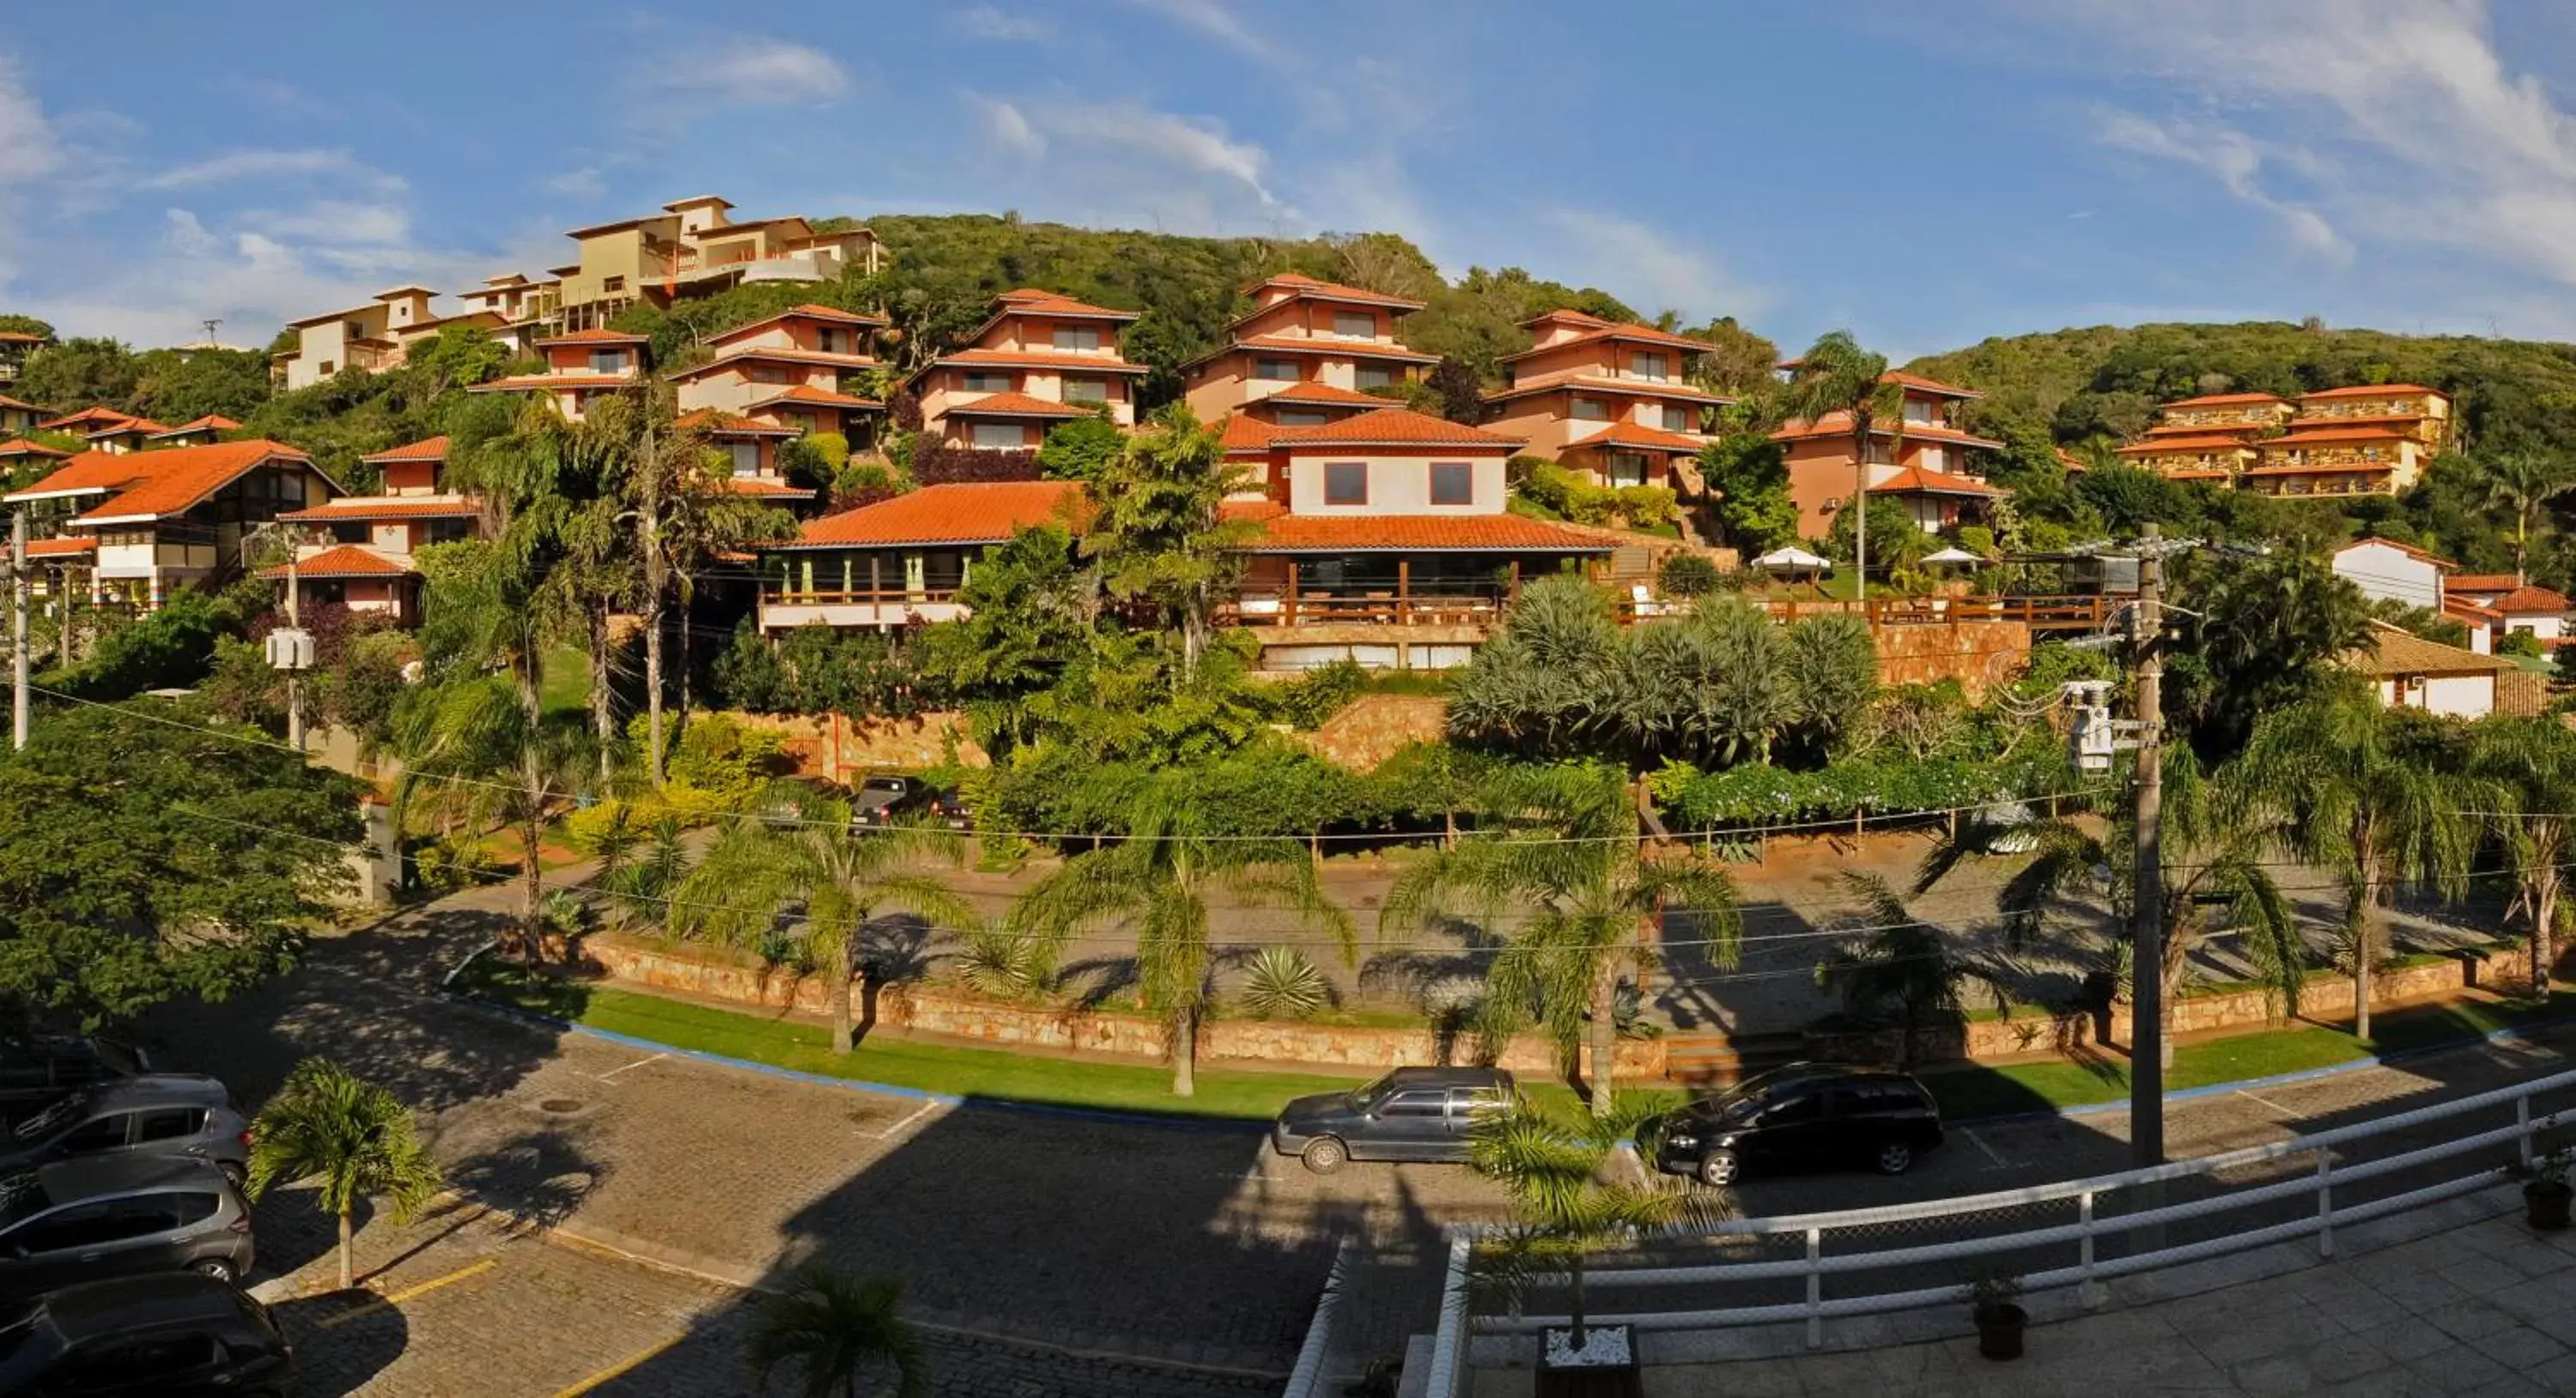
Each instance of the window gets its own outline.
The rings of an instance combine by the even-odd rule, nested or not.
[[[972,445],[978,449],[1017,450],[1025,447],[1025,435],[1022,426],[1015,422],[975,422],[971,430]]]
[[[1375,315],[1364,312],[1336,312],[1333,317],[1333,333],[1338,336],[1354,338],[1374,338],[1377,332],[1377,321]]]
[[[759,445],[755,442],[735,442],[726,444],[726,450],[730,459],[730,473],[736,479],[756,477],[760,474]]]
[[[319,374],[326,377],[333,375],[336,371],[336,366],[334,361],[328,359],[320,361],[318,368]]]
[[[150,1333],[138,1336],[112,1336],[96,1344],[83,1346],[69,1355],[61,1368],[48,1374],[49,1382],[59,1377],[63,1392],[112,1394],[142,1391],[131,1386],[141,1377],[167,1380],[202,1380],[226,1358],[216,1337],[203,1333]]]
[[[1933,425],[1937,421],[1934,403],[1922,399],[1909,397],[1903,401],[1902,416],[1906,423],[1916,425]]]
[[[1326,424],[1332,418],[1328,412],[1308,409],[1281,409],[1276,416],[1277,425],[1284,427],[1314,426]]]
[[[1068,378],[1063,381],[1062,392],[1063,401],[1070,403],[1092,404],[1105,403],[1109,397],[1107,380],[1084,378]]]
[[[137,1143],[182,1139],[198,1135],[204,1128],[207,1113],[202,1109],[182,1107],[151,1110],[139,1113],[133,1139]]]
[[[816,331],[817,350],[824,353],[852,353],[856,351],[849,332],[836,328],[824,327]]]
[[[1630,357],[1630,373],[1635,377],[1653,380],[1662,380],[1668,377],[1669,358],[1661,353],[1635,352]]]
[[[1012,388],[1012,378],[1007,373],[970,371],[965,375],[964,390],[971,392],[1006,392]]]
[[[1362,363],[1355,368],[1355,386],[1363,391],[1391,386],[1400,380],[1400,370],[1383,365]]]
[[[1812,1092],[1773,1099],[1762,1114],[1761,1121],[1766,1126],[1802,1123],[1818,1119],[1821,1111],[1821,1096]]]
[[[1649,467],[1647,459],[1643,454],[1621,452],[1612,454],[1608,459],[1606,472],[1610,485],[1617,487],[1642,486],[1648,484]]]
[[[591,372],[599,374],[621,374],[628,368],[627,352],[623,350],[604,349],[592,351],[589,362]]]
[[[1393,1095],[1380,1110],[1380,1116],[1420,1118],[1445,1116],[1446,1111],[1446,1092],[1435,1090],[1407,1090]]]
[[[118,1113],[98,1118],[86,1123],[71,1133],[60,1142],[60,1149],[69,1153],[83,1153],[122,1148],[127,1142],[132,1113]]]
[[[622,293],[625,289],[626,282],[624,276],[611,276],[603,279],[603,290],[608,293]]]
[[[1325,467],[1324,500],[1327,505],[1365,505],[1368,500],[1368,470],[1364,463],[1328,463]]]
[[[1264,358],[1255,360],[1253,374],[1254,379],[1295,382],[1301,377],[1296,361],[1287,359]]]
[[[1570,400],[1570,410],[1573,418],[1586,421],[1606,421],[1608,414],[1605,403],[1600,399],[1577,396]]]
[[[787,366],[766,362],[759,362],[750,366],[750,381],[759,384],[784,385],[794,381],[790,371]]]
[[[1471,466],[1466,463],[1431,463],[1429,470],[1429,498],[1432,505],[1463,506],[1473,504],[1473,475]]]
[[[1056,350],[1081,352],[1096,351],[1101,347],[1100,331],[1093,327],[1058,326],[1052,331],[1052,343]]]

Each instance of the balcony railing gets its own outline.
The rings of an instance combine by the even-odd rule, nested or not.
[[[1772,618],[1785,624],[1806,617],[1830,614],[1859,614],[1872,627],[1885,627],[1982,622],[2019,622],[2037,630],[2097,630],[2107,622],[2111,605],[2099,595],[2034,595],[1989,597],[1873,597],[1862,603],[1835,599],[1761,598]],[[1635,610],[1631,603],[1622,612]]]
[[[760,599],[763,605],[834,606],[863,605],[886,606],[914,606],[954,603],[958,594],[955,588],[894,589],[886,590],[799,589],[772,582],[762,584]]]
[[[1352,625],[1488,625],[1500,618],[1509,601],[1503,593],[1466,591],[1423,593],[1387,589],[1327,592],[1315,591],[1246,593],[1219,610],[1221,622],[1245,626]]]

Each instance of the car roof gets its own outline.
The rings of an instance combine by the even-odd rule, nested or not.
[[[222,1082],[209,1076],[180,1074],[146,1074],[132,1077],[105,1080],[87,1090],[91,1100],[99,1105],[119,1108],[156,1105],[222,1106],[229,1102],[228,1090]]]
[[[226,1182],[218,1167],[209,1161],[179,1156],[111,1155],[63,1161],[40,1167],[36,1170],[48,1201],[57,1205],[165,1186],[219,1187]]]
[[[1394,1084],[1408,1086],[1471,1086],[1508,1085],[1514,1080],[1508,1071],[1490,1067],[1406,1067],[1393,1070],[1388,1079]]]
[[[125,1331],[186,1322],[240,1318],[246,1314],[245,1299],[232,1285],[212,1278],[182,1271],[76,1283],[44,1294],[39,1305],[65,1340],[73,1342]]]

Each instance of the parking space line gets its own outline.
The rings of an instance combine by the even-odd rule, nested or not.
[[[656,1053],[626,1064],[603,1074],[594,1075],[597,1080],[604,1082],[610,1081],[619,1075],[631,1070],[668,1057],[667,1053]]]
[[[910,1113],[891,1125],[879,1131],[859,1130],[857,1134],[874,1140],[888,1140],[910,1127],[918,1119],[941,1105],[935,1101],[924,1101]]]
[[[553,1398],[577,1398],[625,1374],[676,1345],[683,1336],[674,1335],[557,1391]]]
[[[1980,1170],[1987,1172],[2011,1168],[2011,1163],[1992,1147],[1984,1138],[1969,1128],[1963,1126],[1959,1128],[1959,1133],[1976,1145],[1988,1158],[1992,1163]]]
[[[335,1328],[400,1304],[441,1288],[470,1278],[497,1266],[495,1259],[486,1258],[439,1277],[400,1290],[375,1297],[348,1311],[316,1322],[316,1329]]]
[[[2308,1116],[2250,1091],[2239,1089],[2237,1094],[2294,1120],[2305,1121]]]

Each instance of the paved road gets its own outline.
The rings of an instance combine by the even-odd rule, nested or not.
[[[300,1055],[326,1052],[420,1107],[436,1149],[468,1196],[730,1283],[759,1283],[807,1255],[906,1277],[915,1314],[958,1346],[996,1345],[1013,1358],[969,1365],[998,1373],[1063,1371],[1059,1385],[992,1392],[1155,1392],[1138,1374],[1182,1375],[1183,1391],[1229,1391],[1223,1371],[1281,1374],[1292,1358],[1337,1239],[1356,1234],[1390,1264],[1373,1269],[1377,1305],[1352,1340],[1366,1354],[1396,1351],[1406,1330],[1427,1326],[1441,1226],[1499,1217],[1497,1196],[1454,1167],[1361,1165],[1325,1179],[1269,1155],[1255,1132],[1101,1121],[962,1107],[790,1081],[531,1027],[437,999],[435,977],[492,928],[509,895],[485,891],[316,947],[303,970],[221,1007],[173,1007],[143,1026],[173,1063],[222,1074],[246,1102],[263,1099]],[[420,1297],[422,1320],[367,1379],[367,1392],[433,1392],[444,1363],[472,1364],[491,1392],[550,1393],[569,1381],[560,1370],[430,1323],[431,1307],[465,1307],[476,1294],[510,1294],[491,1315],[598,1366],[669,1339],[624,1379],[637,1392],[738,1391],[739,1300],[725,1288],[521,1242],[487,1273]],[[1973,1127],[1903,1180],[1856,1175],[1747,1183],[1740,1207],[1769,1214],[1973,1192],[2120,1167],[2123,1123],[2112,1117]],[[2460,1055],[2418,1068],[2369,1071],[2291,1089],[2177,1105],[2170,1135],[2179,1154],[2270,1140],[2314,1121],[2472,1089],[2557,1060],[2547,1050]],[[1085,1388],[1067,1351],[1161,1361]],[[373,1342],[372,1321],[332,1328],[321,1352]],[[634,1325],[594,1324],[602,1307]]]

